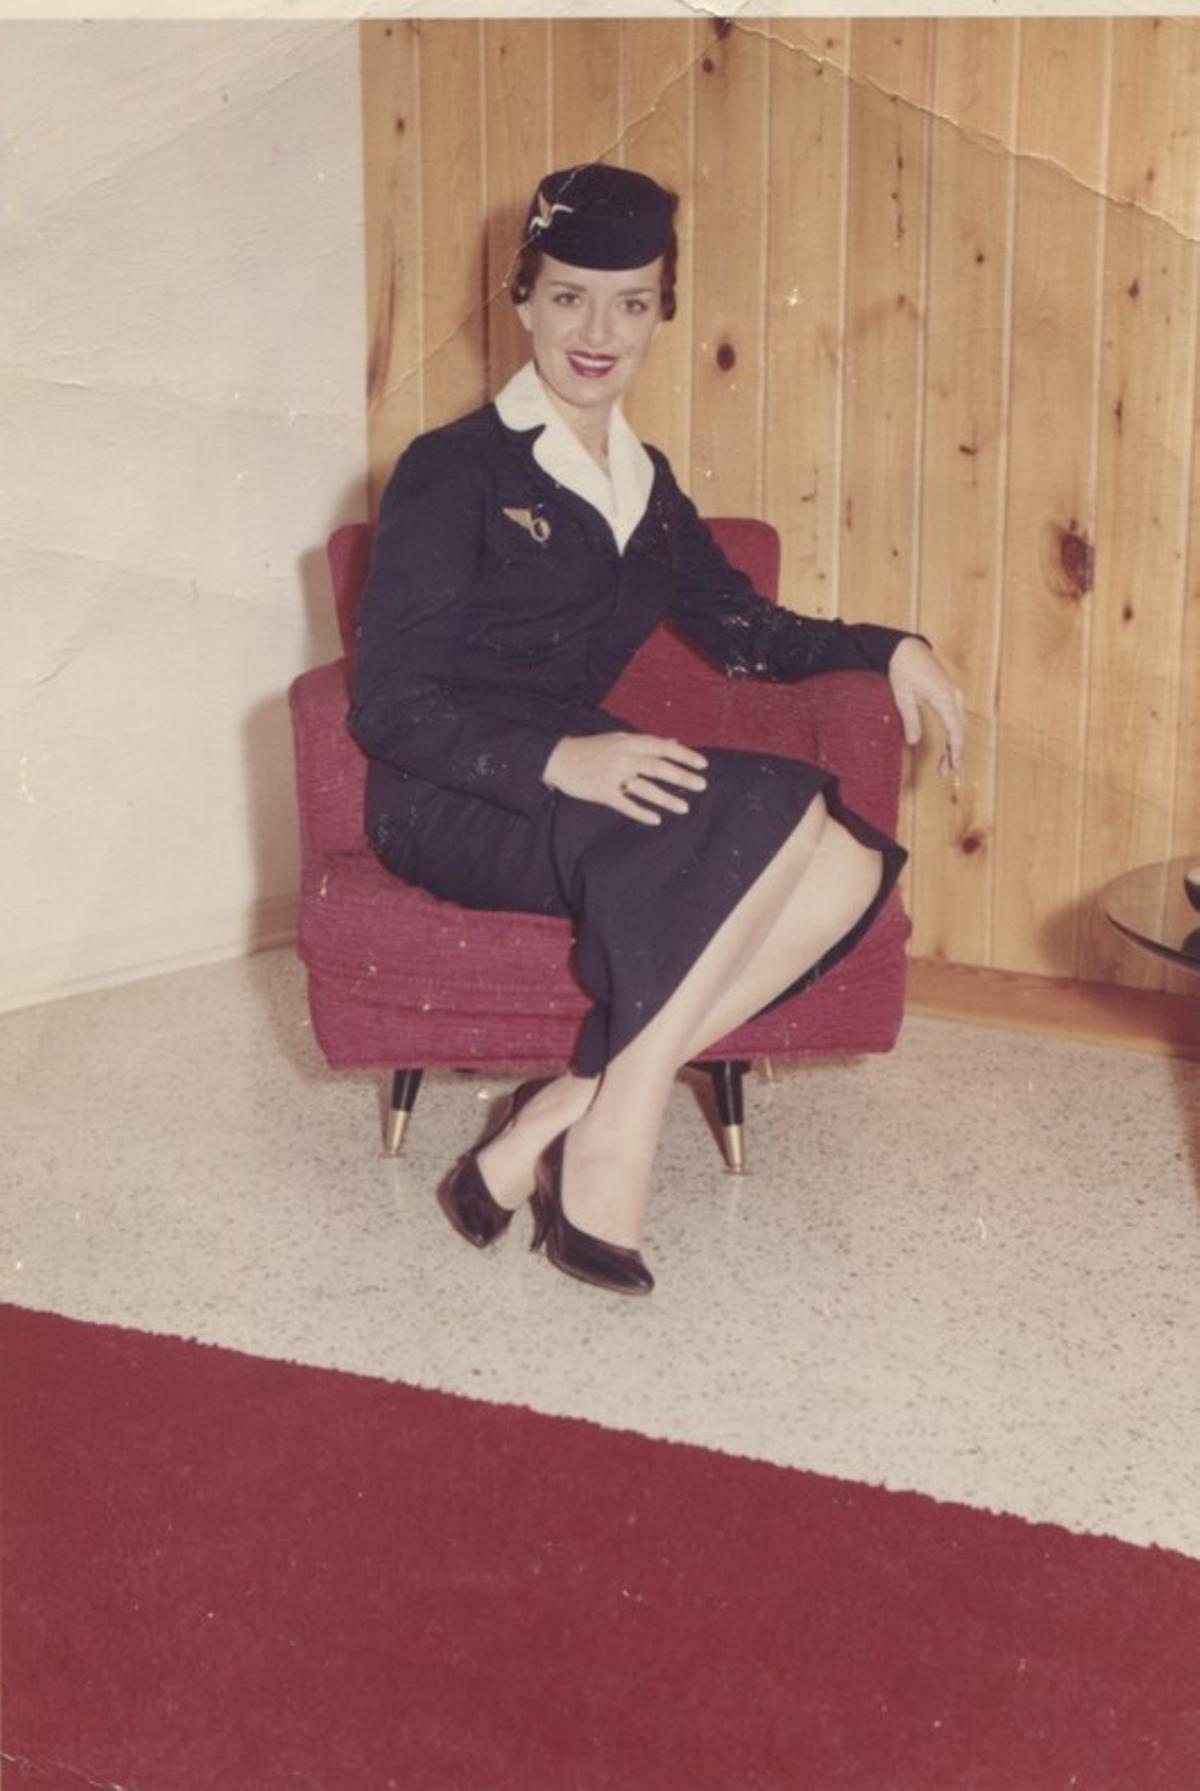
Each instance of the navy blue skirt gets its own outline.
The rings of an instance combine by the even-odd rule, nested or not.
[[[575,922],[573,968],[594,1003],[583,1025],[572,1066],[579,1075],[596,1076],[664,1005],[717,930],[778,852],[819,793],[836,821],[884,859],[880,889],[864,915],[822,958],[768,1005],[773,1007],[809,986],[857,944],[881,908],[905,863],[906,851],[842,802],[835,774],[809,763],[776,755],[697,745],[708,762],[705,791],[690,794],[687,814],[664,813],[660,826],[646,826],[602,805],[555,794],[535,819],[451,790],[405,781],[403,798],[377,807],[371,842],[386,868],[435,895],[469,907],[564,916]]]

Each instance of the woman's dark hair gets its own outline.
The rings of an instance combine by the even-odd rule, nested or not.
[[[525,240],[517,252],[508,281],[509,294],[514,304],[524,303],[531,295],[542,268],[544,252],[535,241]],[[660,307],[663,320],[670,320],[676,313],[676,282],[678,259],[678,238],[673,223],[662,252],[662,266],[660,278]]]

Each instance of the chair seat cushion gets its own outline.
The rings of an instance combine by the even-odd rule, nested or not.
[[[359,998],[400,1001],[411,1010],[449,1009],[465,1014],[503,1012],[582,1016],[589,999],[564,967],[571,924],[562,918],[462,908],[411,886],[384,869],[368,847],[356,852],[324,852],[304,874],[299,950],[310,970],[344,979]]]
[[[496,1029],[514,1044],[510,1062],[564,1061],[590,1001],[565,965],[571,923],[555,917],[464,909],[408,885],[385,870],[365,845],[360,851],[322,853],[305,872],[299,947],[310,974],[313,1011],[323,1049],[336,1067],[407,1062],[415,1019],[421,1024],[424,1063],[461,1063],[495,1056]],[[894,1043],[902,1016],[907,918],[894,892],[860,945],[809,990],[746,1024],[708,1055],[823,1056],[887,1050]],[[511,1015],[507,1031],[495,1016]]]

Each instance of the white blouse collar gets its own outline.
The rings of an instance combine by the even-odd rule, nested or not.
[[[504,425],[518,431],[542,428],[532,447],[535,460],[552,478],[589,502],[608,522],[621,551],[646,511],[654,478],[653,462],[616,403],[610,412],[608,445],[609,469],[607,476],[576,436],[548,396],[532,360],[509,380],[493,402]]]

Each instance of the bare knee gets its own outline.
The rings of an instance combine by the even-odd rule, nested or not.
[[[883,853],[860,842],[843,823],[832,818],[822,795],[814,796],[780,856],[788,856],[797,896],[809,910],[814,900],[833,923],[843,921],[848,926],[868,907],[878,891],[883,875]]]
[[[878,892],[883,876],[883,853],[861,842],[841,822],[828,818],[820,836],[811,868],[815,871],[819,863],[823,875],[843,898],[846,909],[857,913],[866,908]]]
[[[806,856],[813,856],[820,845],[826,830],[831,824],[828,808],[822,795],[818,794],[812,798],[802,818],[794,830],[789,842],[797,851]]]

